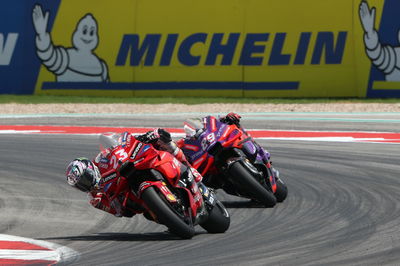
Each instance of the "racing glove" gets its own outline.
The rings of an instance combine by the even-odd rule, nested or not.
[[[226,116],[221,118],[220,121],[227,124],[231,125],[233,124],[239,127],[240,127],[240,121],[241,117],[240,115],[233,112],[231,112],[226,115]]]
[[[167,143],[171,142],[172,140],[170,133],[165,130],[161,128],[156,128],[156,129],[149,131],[142,135],[138,136],[137,137],[138,140],[147,143],[153,143],[159,140],[159,138],[162,142]]]
[[[159,135],[160,140],[164,142],[164,143],[168,143],[172,141],[171,134],[167,131],[161,128],[158,128],[157,131]]]

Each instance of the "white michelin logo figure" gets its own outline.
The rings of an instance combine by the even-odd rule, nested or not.
[[[359,12],[361,22],[365,33],[364,36],[364,41],[366,49],[366,53],[374,65],[381,71],[385,74],[386,81],[400,81],[400,47],[395,47],[388,45],[382,45],[379,40],[378,33],[374,28],[375,22],[375,16],[376,10],[374,6],[371,10],[366,1],[362,1],[360,5]],[[400,30],[398,34],[399,42],[400,40]]]
[[[34,27],[36,32],[36,39],[37,55],[48,70],[55,74],[57,82],[107,82],[109,81],[107,64],[93,52],[96,48],[99,42],[98,33],[98,26],[96,21],[92,15],[88,14],[81,18],[77,25],[72,37],[73,47],[67,48],[60,46],[54,46],[52,42],[51,37],[47,30],[49,15],[49,11],[44,14],[40,5],[35,5],[32,15]]]

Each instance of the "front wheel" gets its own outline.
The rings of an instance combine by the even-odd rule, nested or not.
[[[230,216],[224,205],[218,200],[213,208],[209,213],[208,219],[204,222],[200,224],[202,228],[203,228],[209,233],[223,233],[228,230],[228,229],[230,225]]]
[[[149,209],[156,217],[159,222],[167,226],[171,232],[185,239],[189,239],[194,236],[195,232],[193,224],[189,224],[185,222],[183,218],[172,208],[167,201],[162,199],[162,195],[159,194],[153,187],[149,187],[142,192],[142,198],[146,205]]]
[[[277,200],[273,193],[259,183],[253,176],[248,169],[246,169],[240,161],[236,161],[230,166],[229,170],[229,174],[232,180],[240,186],[239,190],[244,190],[251,198],[263,204],[267,207],[272,207],[276,205]]]
[[[287,186],[286,185],[281,179],[277,179],[276,184],[277,184],[277,188],[275,193],[274,194],[277,200],[277,202],[282,202],[286,199],[288,192]]]

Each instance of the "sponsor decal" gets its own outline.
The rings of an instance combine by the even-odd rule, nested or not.
[[[161,191],[166,197],[169,201],[174,202],[178,201],[177,200],[176,198],[168,188],[165,182],[162,182],[162,186],[160,187]]]
[[[54,74],[57,82],[109,82],[109,76],[107,63],[94,52],[99,44],[99,38],[98,31],[99,25],[94,15],[89,13],[80,18],[76,24],[75,29],[71,37],[72,43],[71,47],[53,44],[53,40],[52,35],[49,31],[48,23],[49,11],[45,12],[41,5],[35,5],[32,10],[33,26],[35,30],[35,36],[36,52],[41,62],[48,70]]]
[[[183,13],[179,11],[180,1],[171,3],[160,10],[154,10],[146,4],[136,6],[135,1],[121,0],[120,5],[111,7],[109,2],[90,0],[86,1],[36,0],[23,1],[3,0],[4,8],[0,12],[0,79],[2,83],[1,92],[5,94],[41,94],[46,93],[78,95],[119,95],[155,96],[169,89],[174,96],[182,93],[214,95],[216,89],[223,96],[244,97],[400,97],[400,74],[398,33],[400,28],[397,11],[400,7],[399,0],[361,0],[355,4],[351,1],[313,1],[312,8],[304,9],[300,2],[271,5],[272,0],[258,2],[252,6],[244,1],[235,2],[223,0],[219,8],[227,13],[225,24],[220,24],[219,12],[215,12],[204,18],[203,11],[211,2],[196,3],[195,8]],[[300,9],[304,11],[297,15],[298,23],[284,23],[291,20],[293,12]],[[178,21],[185,21],[194,27],[188,30]],[[161,19],[149,23],[148,18],[153,16]],[[200,75],[191,75],[194,69],[199,70]],[[249,12],[238,12],[244,8]],[[165,20],[168,16],[176,19]],[[330,14],[342,14],[337,17]],[[22,16],[29,20],[20,20]],[[363,38],[362,33],[369,37]]]
[[[395,0],[386,0],[383,5],[382,10],[375,6],[369,6],[368,1],[361,1],[359,8],[359,16],[361,27],[364,33],[363,38],[365,49],[365,54],[371,64],[367,92],[368,97],[400,97],[400,49],[399,42],[400,24],[397,12],[400,7],[399,1]],[[380,28],[377,22],[377,9],[382,12],[380,24]]]
[[[122,138],[121,142],[121,146],[124,147],[127,145],[127,141],[129,134],[128,132],[124,132]]]
[[[134,160],[135,159],[137,155],[140,150],[140,149],[143,145],[142,141],[141,143],[140,141],[135,148],[133,152],[130,157],[130,159]]]
[[[44,9],[37,5],[33,10],[36,45],[35,49],[41,64],[40,75],[37,86],[37,91],[62,90],[89,90],[102,91],[113,90],[122,95],[128,95],[127,91],[170,90],[242,90],[251,91],[278,90],[285,94],[291,91],[299,91],[303,83],[308,82],[298,75],[276,75],[268,70],[279,71],[284,67],[298,70],[300,66],[311,67],[319,72],[319,65],[331,66],[346,63],[346,48],[352,45],[349,27],[324,26],[300,28],[296,25],[281,32],[264,20],[263,27],[251,26],[244,33],[242,28],[230,27],[222,32],[214,32],[212,27],[204,25],[204,31],[188,31],[161,24],[156,31],[146,28],[140,33],[134,32],[121,21],[118,26],[110,25],[106,15],[96,8],[88,8],[89,14],[75,14],[59,19],[52,33],[44,21]],[[183,74],[192,67],[202,67],[208,71],[218,69],[228,79],[222,80],[208,73],[184,80],[164,73],[176,69]],[[263,70],[252,79],[231,75],[239,68]],[[66,39],[57,41],[57,36],[66,30],[65,24],[77,26],[71,35],[72,43]],[[62,6],[60,13],[65,12],[66,6],[72,9],[77,3],[73,2]],[[139,19],[135,22],[141,29],[145,22]],[[152,72],[147,78],[141,74],[143,70]],[[132,79],[131,73],[134,68],[138,78]],[[101,31],[102,25],[107,25],[106,29]],[[41,35],[47,38],[37,37]]]
[[[209,204],[214,204],[215,199],[213,195],[211,193],[210,196],[208,199],[208,201],[211,203]]]
[[[217,137],[221,137],[221,134],[224,138],[225,136],[224,134],[226,133],[225,129],[229,129],[227,126],[227,125],[222,124],[217,132]]]
[[[108,164],[103,163],[99,163],[99,167],[102,168],[107,169],[108,168]]]
[[[6,34],[0,33],[0,66],[8,66],[10,63],[12,59],[17,42],[19,34],[17,33],[10,33]]]
[[[109,163],[109,159],[104,157],[103,156],[100,160],[100,163],[105,163],[105,164]]]
[[[151,146],[149,145],[145,145],[142,150],[142,153],[146,152]]]
[[[137,66],[141,65],[147,67],[156,65],[161,66],[169,66],[172,61],[178,61],[181,65],[188,66],[198,66],[203,62],[204,66],[213,66],[217,65],[226,66],[231,65],[252,66],[271,65],[269,66],[284,65],[304,65],[306,62],[306,58],[311,58],[309,63],[316,65],[320,64],[324,55],[324,50],[326,54],[325,59],[325,64],[341,64],[347,39],[347,31],[341,31],[337,33],[328,31],[314,33],[310,32],[301,32],[297,39],[297,48],[289,53],[283,53],[289,33],[282,32],[274,33],[265,32],[263,33],[248,33],[244,34],[238,33],[193,33],[187,36],[182,36],[179,34],[168,34],[165,36],[161,34],[148,34],[144,35],[134,34],[125,34],[122,39],[116,61],[116,66]],[[201,56],[192,54],[191,49],[197,45],[202,45],[207,51],[204,61]],[[270,54],[266,57],[259,54],[266,52],[267,45],[272,47]],[[217,62],[218,55],[223,57],[219,64]],[[235,62],[234,58],[235,54],[241,55]],[[227,40],[224,45],[222,40]],[[315,43],[310,41],[315,39]],[[176,58],[172,57],[176,54]],[[210,43],[208,47],[206,45]]]
[[[103,182],[106,183],[117,177],[117,173],[113,173],[113,174],[107,176],[103,178]]]
[[[176,202],[177,200],[174,195],[170,194],[167,195],[168,200],[172,202]]]
[[[103,192],[107,192],[109,188],[110,188],[112,183],[109,183],[105,185],[103,190],[105,191]]]

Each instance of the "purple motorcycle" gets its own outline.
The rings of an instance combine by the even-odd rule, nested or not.
[[[186,156],[194,168],[196,168],[202,175],[204,184],[212,188],[218,189],[221,188],[229,194],[248,198],[260,203],[267,207],[273,207],[277,202],[281,202],[285,200],[288,192],[287,187],[279,177],[279,172],[274,169],[271,165],[269,153],[257,144],[244,130],[233,124],[229,125],[221,122],[213,116],[208,116],[203,119],[202,123],[192,120],[185,121],[185,129],[187,136],[180,145]]]

